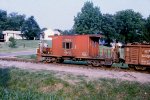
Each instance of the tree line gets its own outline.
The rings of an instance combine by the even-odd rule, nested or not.
[[[7,14],[7,11],[1,10],[0,11],[0,36],[2,35],[2,31],[9,30],[17,31],[21,31],[23,33],[23,37],[27,38],[25,39],[29,39],[31,40],[37,38],[38,40],[41,30],[38,24],[34,18],[35,17],[31,16],[27,18],[25,17],[27,16],[23,15],[13,12],[14,13]]]
[[[68,34],[76,33],[77,34],[103,34],[106,38],[106,40],[108,44],[112,41],[114,40],[118,40],[124,43],[141,42],[150,42],[150,16],[147,18],[143,18],[143,16],[138,12],[136,12],[131,9],[130,9],[119,11],[112,15],[113,14],[102,14],[99,7],[94,6],[92,2],[85,2],[84,6],[82,7],[81,12],[78,13],[77,16],[74,17],[74,24],[72,29],[71,30],[67,30],[64,32],[68,32]]]
[[[102,14],[99,7],[95,6],[94,5],[92,2],[85,2],[85,3],[81,9],[81,10],[74,18],[74,24],[72,28],[73,29],[67,30],[62,31],[58,29],[62,34],[100,34],[104,35],[107,43],[110,44],[111,41],[116,40],[120,41],[124,43],[141,42],[150,42],[150,16],[146,18],[142,18],[144,17],[138,12],[136,12],[131,9],[130,9],[119,11],[114,14]],[[44,32],[45,28],[41,29],[36,21],[33,16],[31,16],[27,18],[26,17],[25,15],[21,15],[17,13],[13,13],[7,14],[7,12],[3,10],[0,10],[0,33],[1,35],[2,31],[7,30],[21,31],[26,39],[32,39],[37,38],[38,40],[41,31],[43,30]]]

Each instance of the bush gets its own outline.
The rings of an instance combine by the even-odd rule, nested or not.
[[[16,40],[12,37],[10,37],[9,40],[9,47],[14,48],[16,48]]]

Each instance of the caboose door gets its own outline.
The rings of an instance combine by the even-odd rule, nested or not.
[[[63,47],[63,51],[62,49],[63,53],[63,56],[72,56],[72,43],[73,39],[69,38],[65,38],[64,40],[63,38],[63,45],[62,43]]]

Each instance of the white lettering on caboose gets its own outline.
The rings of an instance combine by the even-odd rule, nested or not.
[[[65,42],[71,42],[73,40],[71,39],[64,39]]]

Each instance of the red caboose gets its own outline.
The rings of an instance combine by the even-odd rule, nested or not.
[[[70,56],[68,57],[82,58],[97,57],[99,54],[99,40],[100,36],[86,35],[75,35],[71,36],[53,36],[52,39],[52,55],[58,56],[58,57],[62,56],[66,57]]]
[[[38,60],[41,60],[41,58],[47,62],[61,62],[67,59],[75,60],[77,61],[82,60],[86,61],[94,66],[98,66],[102,64],[110,64],[112,63],[110,55],[109,57],[107,56],[100,57],[99,43],[99,39],[103,36],[99,35],[63,35],[58,36],[50,36],[51,39],[52,37],[52,46],[51,48],[47,48],[42,50],[38,49],[38,54],[37,52]],[[41,51],[45,50],[49,50],[44,53],[45,52],[40,52]]]

